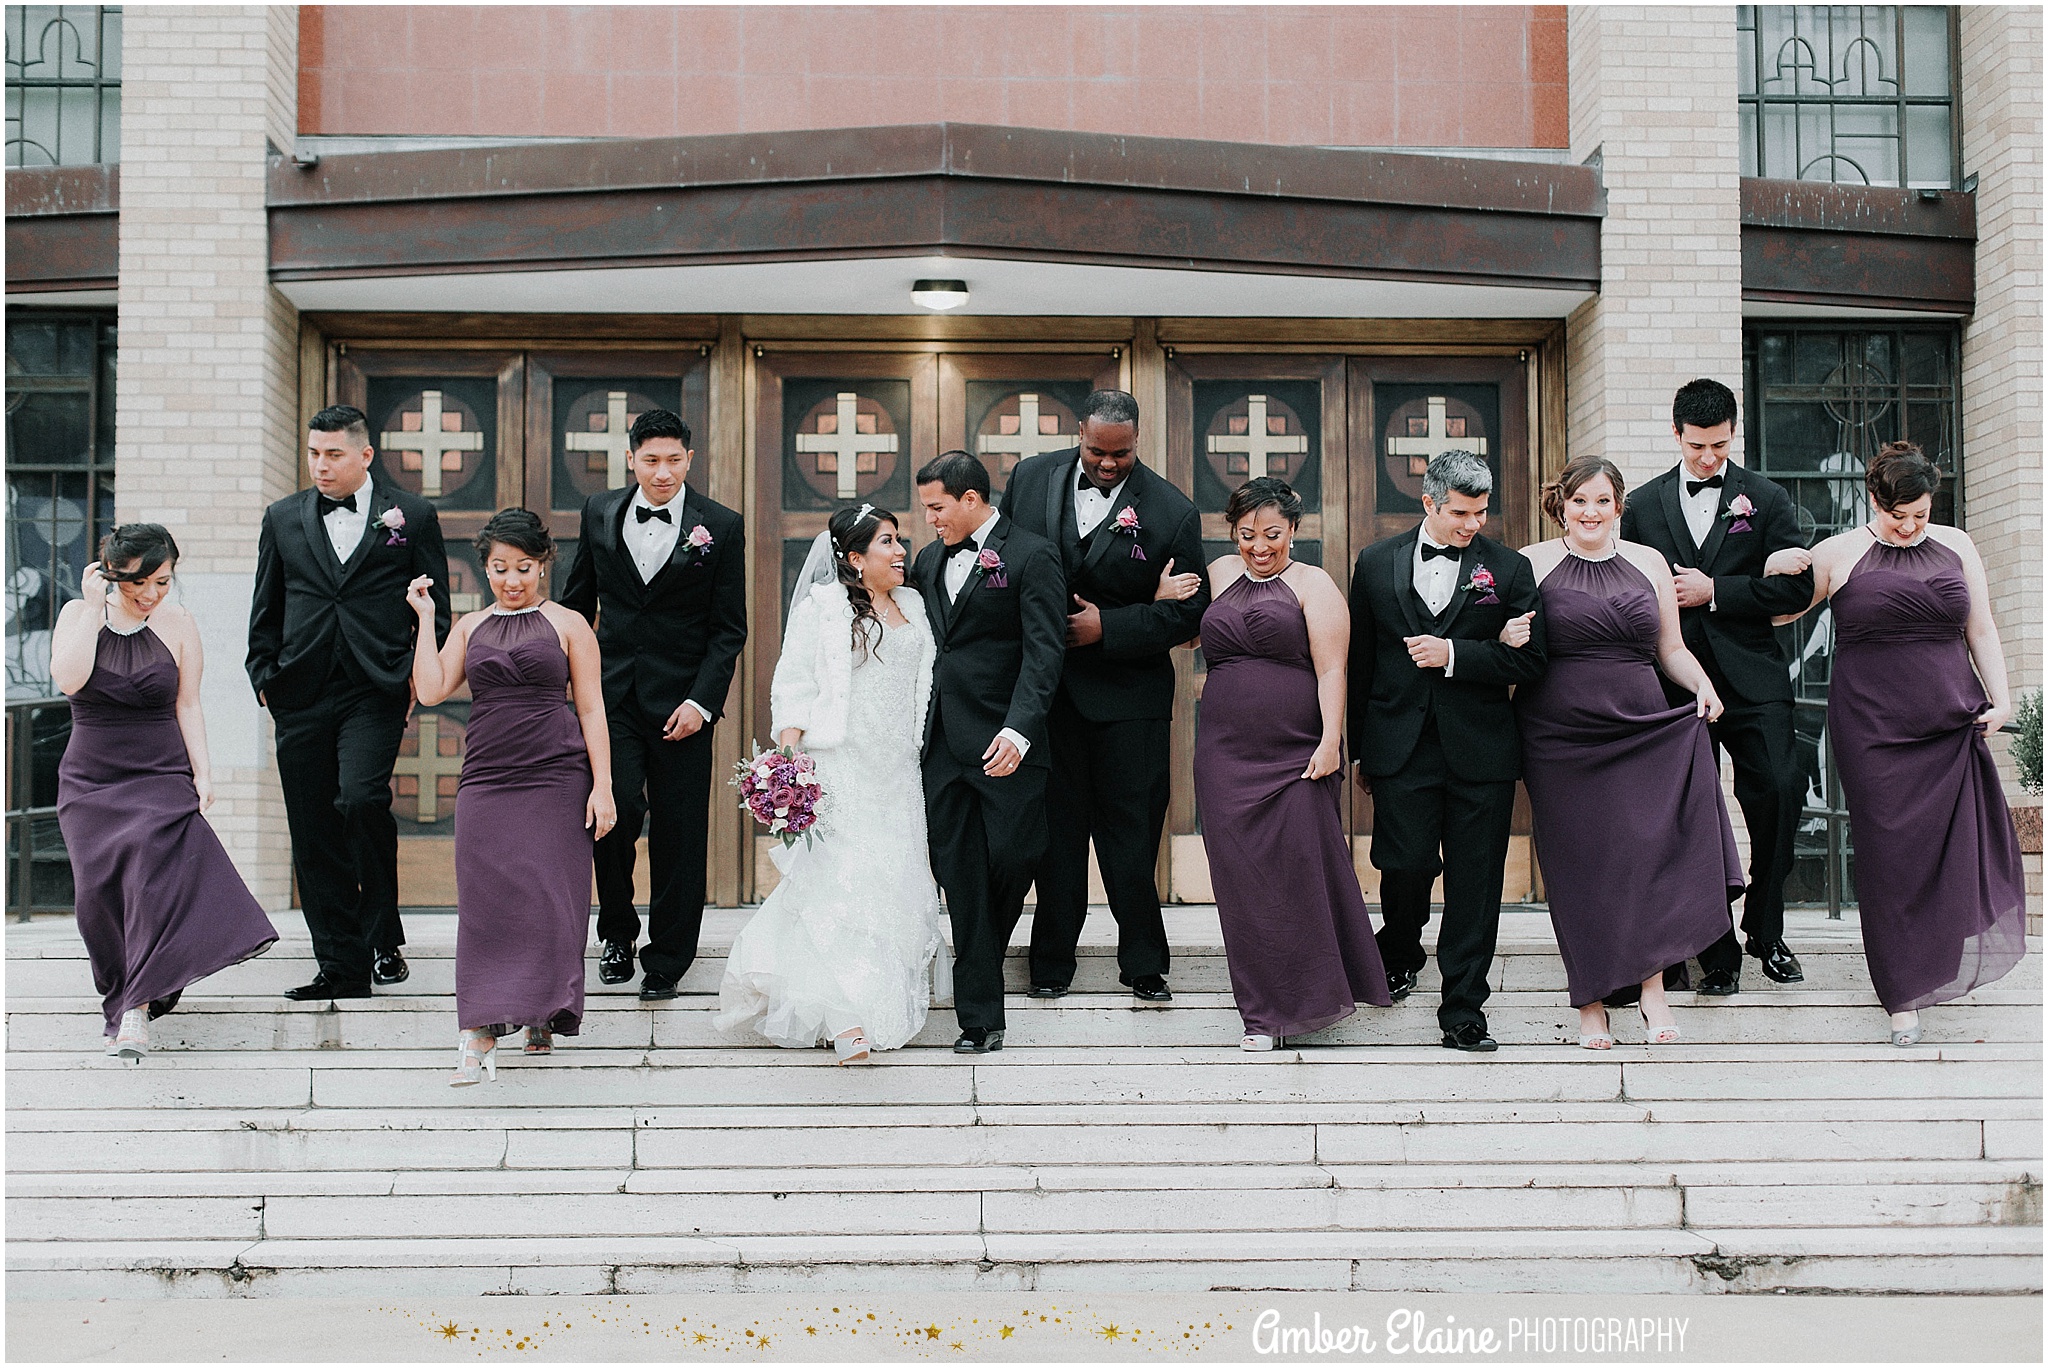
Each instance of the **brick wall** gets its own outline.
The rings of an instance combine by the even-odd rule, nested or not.
[[[1605,455],[1635,483],[1664,470],[1676,459],[1668,413],[1675,388],[1699,375],[1719,379],[1741,393],[1741,290],[1735,34],[1732,10],[1724,7],[1575,6],[1569,11],[1570,151],[1576,161],[1599,153],[1608,201],[1602,232],[1602,292],[1569,319],[1567,347],[1568,442],[1571,455]]]
[[[1563,6],[1158,6],[930,7],[926,6],[536,7],[347,5],[303,7],[299,131],[308,134],[660,136],[951,121],[1297,145],[1560,147],[1566,142]]]
[[[292,64],[272,59],[295,48],[293,16],[259,6],[166,6],[131,7],[125,18],[119,301],[117,500],[120,519],[163,521],[181,542],[180,593],[201,624],[207,650],[206,704],[217,799],[209,817],[261,901],[276,908],[289,897],[289,865],[268,730],[241,670],[257,527],[263,507],[295,485],[296,314],[268,284],[264,187],[266,130],[290,125]]]

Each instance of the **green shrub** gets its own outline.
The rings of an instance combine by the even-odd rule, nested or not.
[[[2019,783],[2028,794],[2039,795],[2043,790],[2042,743],[2043,700],[2041,691],[2037,689],[2024,693],[2018,702],[2010,725],[2017,732],[2011,743],[2010,752],[2018,771]]]

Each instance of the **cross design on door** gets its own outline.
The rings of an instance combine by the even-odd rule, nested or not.
[[[589,469],[594,472],[602,468],[606,474],[606,488],[611,489],[623,488],[627,482],[631,424],[639,415],[627,412],[628,394],[623,391],[608,391],[603,426],[588,432],[569,431],[564,438],[567,450],[588,453]],[[593,414],[590,421],[595,425],[601,416]]]
[[[992,434],[984,433],[977,437],[978,455],[999,457],[1002,473],[1007,474],[1020,460],[1045,452],[1063,450],[1076,445],[1076,438],[1060,432],[1060,415],[1043,413],[1041,396],[1035,393],[1021,393],[1017,396],[1018,414],[997,416],[998,431]]]
[[[438,498],[443,492],[443,472],[462,470],[462,453],[483,450],[483,432],[463,429],[461,412],[445,410],[443,391],[431,389],[421,392],[421,412],[400,414],[400,430],[381,433],[380,441],[385,450],[398,453],[404,470],[419,470],[422,495]]]
[[[898,434],[877,432],[876,416],[859,412],[859,395],[851,390],[836,393],[835,413],[818,415],[816,433],[797,433],[795,440],[798,453],[814,454],[818,473],[836,475],[837,498],[850,501],[857,494],[859,474],[876,472],[878,456],[898,451]]]
[[[1250,394],[1246,400],[1248,412],[1245,418],[1231,418],[1228,422],[1229,432],[1208,436],[1208,449],[1211,454],[1223,456],[1227,470],[1233,475],[1269,475],[1285,477],[1289,466],[1288,456],[1304,454],[1309,448],[1306,434],[1285,434],[1286,418],[1269,416],[1269,397],[1263,394]]]
[[[1407,419],[1408,434],[1387,438],[1387,450],[1390,455],[1408,458],[1408,474],[1417,478],[1423,477],[1430,459],[1451,450],[1466,450],[1482,457],[1487,456],[1487,441],[1483,436],[1467,435],[1468,421],[1465,417],[1448,415],[1448,399],[1443,396],[1428,396],[1426,417]]]
[[[418,745],[416,754],[399,756],[393,766],[394,779],[401,776],[412,778],[416,787],[416,821],[424,825],[439,821],[440,778],[459,776],[462,765],[460,730],[445,738],[440,735],[440,715],[424,712],[418,715]]]

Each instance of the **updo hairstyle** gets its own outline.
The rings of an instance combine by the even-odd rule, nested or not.
[[[100,543],[98,559],[102,577],[110,583],[140,583],[148,579],[168,562],[174,565],[179,555],[175,540],[164,526],[152,523],[131,523],[117,526]]]
[[[1902,440],[1886,443],[1868,465],[1866,473],[1866,489],[1878,506],[1888,512],[1915,501],[1924,496],[1938,493],[1943,476],[1939,467],[1925,456],[1923,449],[1917,443]]]
[[[1565,526],[1564,507],[1567,500],[1594,477],[1604,474],[1611,481],[1618,513],[1625,509],[1626,482],[1619,468],[1611,461],[1597,457],[1580,457],[1568,463],[1557,479],[1544,485],[1541,492],[1541,506],[1543,513],[1561,527]]]
[[[1274,507],[1292,528],[1298,528],[1304,513],[1303,501],[1285,481],[1273,477],[1263,476],[1247,481],[1235,490],[1226,504],[1224,515],[1226,526],[1234,530],[1241,521],[1262,508]]]
[[[522,507],[501,509],[490,518],[475,538],[474,547],[479,565],[487,562],[493,545],[504,545],[545,565],[553,561],[555,554],[554,542],[540,516]]]
[[[874,624],[874,633],[879,634],[883,628],[872,597],[859,572],[850,562],[850,555],[866,553],[885,523],[893,529],[901,526],[892,512],[869,505],[838,509],[827,525],[833,552],[833,564],[837,582],[846,589],[852,609],[852,644],[862,660],[866,659],[873,644],[869,624]]]

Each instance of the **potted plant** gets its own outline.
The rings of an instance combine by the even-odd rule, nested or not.
[[[2042,692],[2037,689],[2022,694],[2008,728],[2014,733],[2010,747],[2010,753],[2017,771],[2018,782],[2025,793],[2037,797],[2041,794],[2043,785],[2042,756]],[[2023,852],[2037,854],[2042,851],[2042,808],[2037,804],[2014,807],[2013,816]]]

